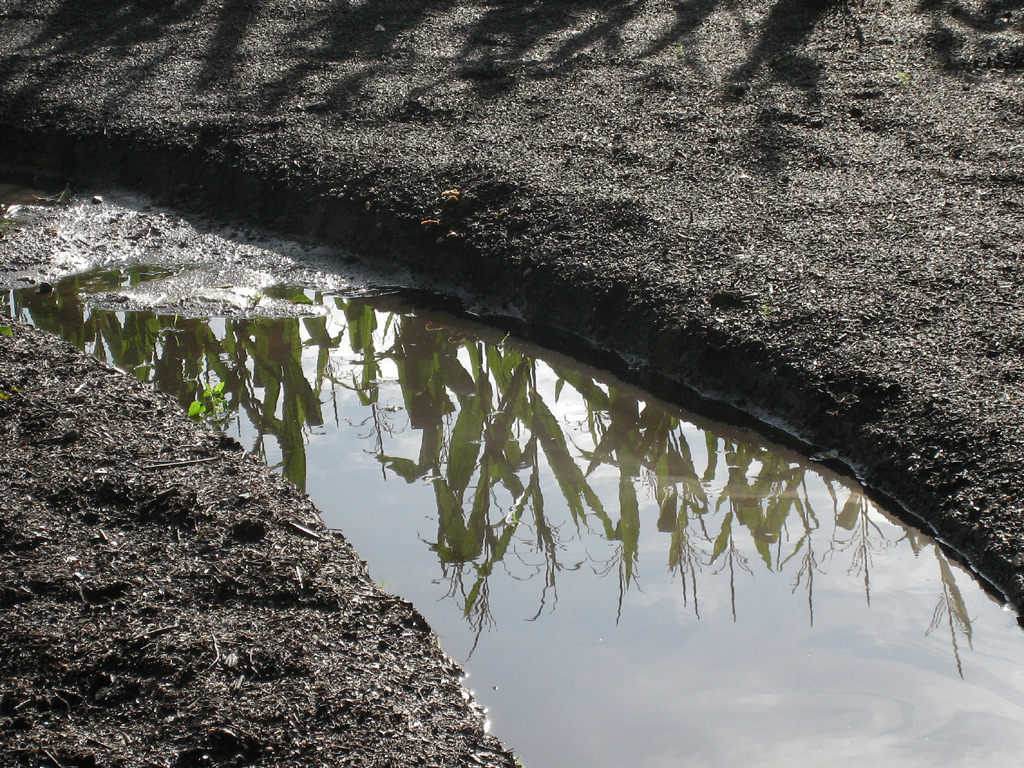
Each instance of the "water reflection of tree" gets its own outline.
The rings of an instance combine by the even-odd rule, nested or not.
[[[959,676],[963,679],[963,669],[957,637],[961,635],[966,639],[969,647],[973,647],[972,625],[962,596],[947,558],[937,546],[933,546],[932,551],[938,561],[942,585],[942,592],[935,607],[931,623],[925,634],[930,634],[944,624],[948,630]]]
[[[541,585],[537,615],[557,602],[558,574],[586,566],[589,561],[565,560],[571,538],[597,537],[612,545],[610,556],[589,559],[592,570],[617,577],[620,611],[624,595],[638,581],[642,507],[657,506],[657,530],[669,534],[667,568],[679,579],[683,596],[699,617],[698,582],[702,574],[727,574],[735,618],[737,578],[760,564],[771,572],[793,569],[793,589],[806,591],[809,621],[813,622],[813,580],[824,564],[843,556],[850,574],[862,578],[869,603],[871,560],[877,549],[895,546],[872,519],[870,503],[856,493],[841,502],[831,484],[833,524],[826,553],[820,557],[813,544],[824,512],[814,508],[803,468],[760,446],[708,433],[696,441],[672,412],[647,405],[624,389],[604,386],[576,370],[550,365],[555,385],[539,383],[539,364],[513,347],[470,340],[451,343],[448,332],[408,315],[381,313],[364,301],[316,297],[331,306],[331,317],[223,320],[219,331],[210,322],[141,312],[121,313],[85,309],[74,281],[61,285],[51,298],[25,292],[15,298],[15,308],[38,324],[157,385],[186,405],[211,381],[224,381],[229,414],[243,413],[257,430],[253,450],[265,456],[269,437],[281,448],[281,471],[301,488],[306,480],[305,435],[323,423],[323,406],[340,388],[353,392],[368,415],[357,425],[384,470],[409,482],[430,481],[439,517],[431,546],[468,621],[478,633],[491,624],[489,579],[496,569],[515,563]],[[943,590],[929,633],[945,622],[949,626],[955,653],[958,632],[970,641],[970,622],[947,561],[938,553]],[[382,403],[382,385],[400,386],[405,419],[420,439],[416,457],[391,452],[398,414]],[[545,478],[552,478],[569,516],[559,525],[545,507]],[[597,470],[611,467],[617,475],[615,498],[602,498],[591,483]],[[553,406],[572,396],[585,412],[576,425],[561,424]],[[133,278],[115,273],[105,279],[117,285]],[[395,372],[393,381],[383,382],[384,365]],[[922,545],[909,533],[914,549]]]

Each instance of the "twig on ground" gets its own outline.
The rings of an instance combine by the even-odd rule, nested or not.
[[[148,639],[180,627],[180,624],[176,624],[163,626],[144,632],[138,634],[132,637],[133,642],[144,639]]]
[[[322,537],[315,531],[305,526],[285,519],[284,524],[290,526],[301,533],[317,540],[321,540]]]
[[[211,638],[215,652],[216,652],[216,658],[210,666],[210,669],[218,665],[221,659],[221,652],[216,636],[211,634]]]
[[[186,466],[211,462],[215,461],[220,457],[209,457],[205,458],[186,460],[148,464],[143,466],[143,469],[148,470],[164,468],[170,468]]]

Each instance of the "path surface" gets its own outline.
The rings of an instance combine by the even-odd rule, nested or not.
[[[1024,600],[1024,416],[1024,314],[1021,310],[1024,215],[1024,10],[1019,0],[908,2],[563,1],[301,0],[148,3],[131,0],[12,0],[0,7],[0,145],[11,162],[45,167],[68,179],[107,180],[190,207],[355,249],[368,263],[404,269],[422,284],[478,301],[489,313],[514,315],[521,331],[611,367],[662,395],[688,400],[688,385],[762,417],[823,452],[833,451],[867,483],[920,517],[1017,606]]]

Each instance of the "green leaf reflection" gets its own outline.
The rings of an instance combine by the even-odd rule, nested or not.
[[[386,477],[432,485],[438,525],[428,544],[436,553],[453,596],[477,632],[491,624],[489,581],[500,563],[527,562],[539,587],[537,616],[557,601],[558,573],[587,567],[599,574],[615,574],[620,609],[626,591],[640,587],[642,542],[659,532],[667,566],[699,617],[699,582],[722,575],[727,579],[734,617],[742,577],[757,570],[786,575],[793,590],[806,593],[808,621],[813,623],[814,580],[826,565],[842,561],[849,576],[861,580],[868,603],[873,554],[904,542],[916,552],[925,545],[915,532],[890,540],[865,497],[827,484],[828,501],[808,491],[804,466],[755,443],[694,428],[672,410],[640,400],[631,389],[601,383],[576,368],[534,360],[512,344],[486,344],[402,311],[379,311],[371,301],[282,288],[277,295],[298,297],[321,314],[305,318],[200,320],[141,312],[123,313],[90,308],[81,296],[90,287],[124,284],[132,275],[113,274],[65,280],[50,297],[26,291],[8,296],[9,310],[163,389],[186,408],[206,386],[223,381],[226,413],[253,426],[252,451],[273,461],[296,486],[306,488],[307,440],[324,422],[329,407],[339,428],[338,399],[355,395],[363,416],[344,420],[357,430]],[[970,640],[970,621],[948,562],[935,550],[943,589],[928,632],[946,624],[956,651],[957,636]],[[584,541],[587,556],[564,561],[571,540]]]

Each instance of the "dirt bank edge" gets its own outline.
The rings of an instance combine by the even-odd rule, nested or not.
[[[409,603],[376,589],[359,558],[339,533],[327,530],[310,501],[233,441],[190,423],[171,399],[34,328],[15,323],[11,337],[0,333],[0,458],[0,546],[7,553],[0,564],[0,720],[6,757],[19,765],[133,766],[272,765],[514,766],[514,758],[484,731],[484,715],[468,698],[457,666],[442,650],[423,618]]]
[[[475,310],[527,337],[606,368],[660,396],[725,420],[755,426],[792,445],[838,456],[829,463],[854,474],[888,502],[899,505],[969,564],[987,587],[1019,607],[1024,599],[1021,518],[1006,478],[963,471],[980,457],[1002,449],[997,431],[974,436],[965,413],[945,412],[911,389],[880,358],[868,366],[823,370],[815,365],[813,346],[781,348],[731,316],[749,310],[743,298],[709,285],[665,286],[630,275],[606,274],[582,260],[565,260],[538,250],[525,255],[487,241],[486,233],[476,240],[438,241],[424,237],[420,212],[405,199],[380,195],[380,184],[350,177],[344,194],[325,193],[321,185],[300,174],[281,177],[226,161],[221,143],[183,142],[146,131],[97,135],[36,115],[0,125],[0,138],[14,162],[45,161],[47,171],[71,182],[117,184],[158,196],[179,208],[271,226],[283,232],[349,248],[373,265],[406,270],[417,287],[432,289],[451,308],[472,303]],[[489,211],[509,202],[507,197],[489,199],[485,184],[476,186],[476,204]],[[589,220],[578,211],[567,216],[569,225],[585,226]],[[517,196],[531,197],[530,189],[516,189]]]

